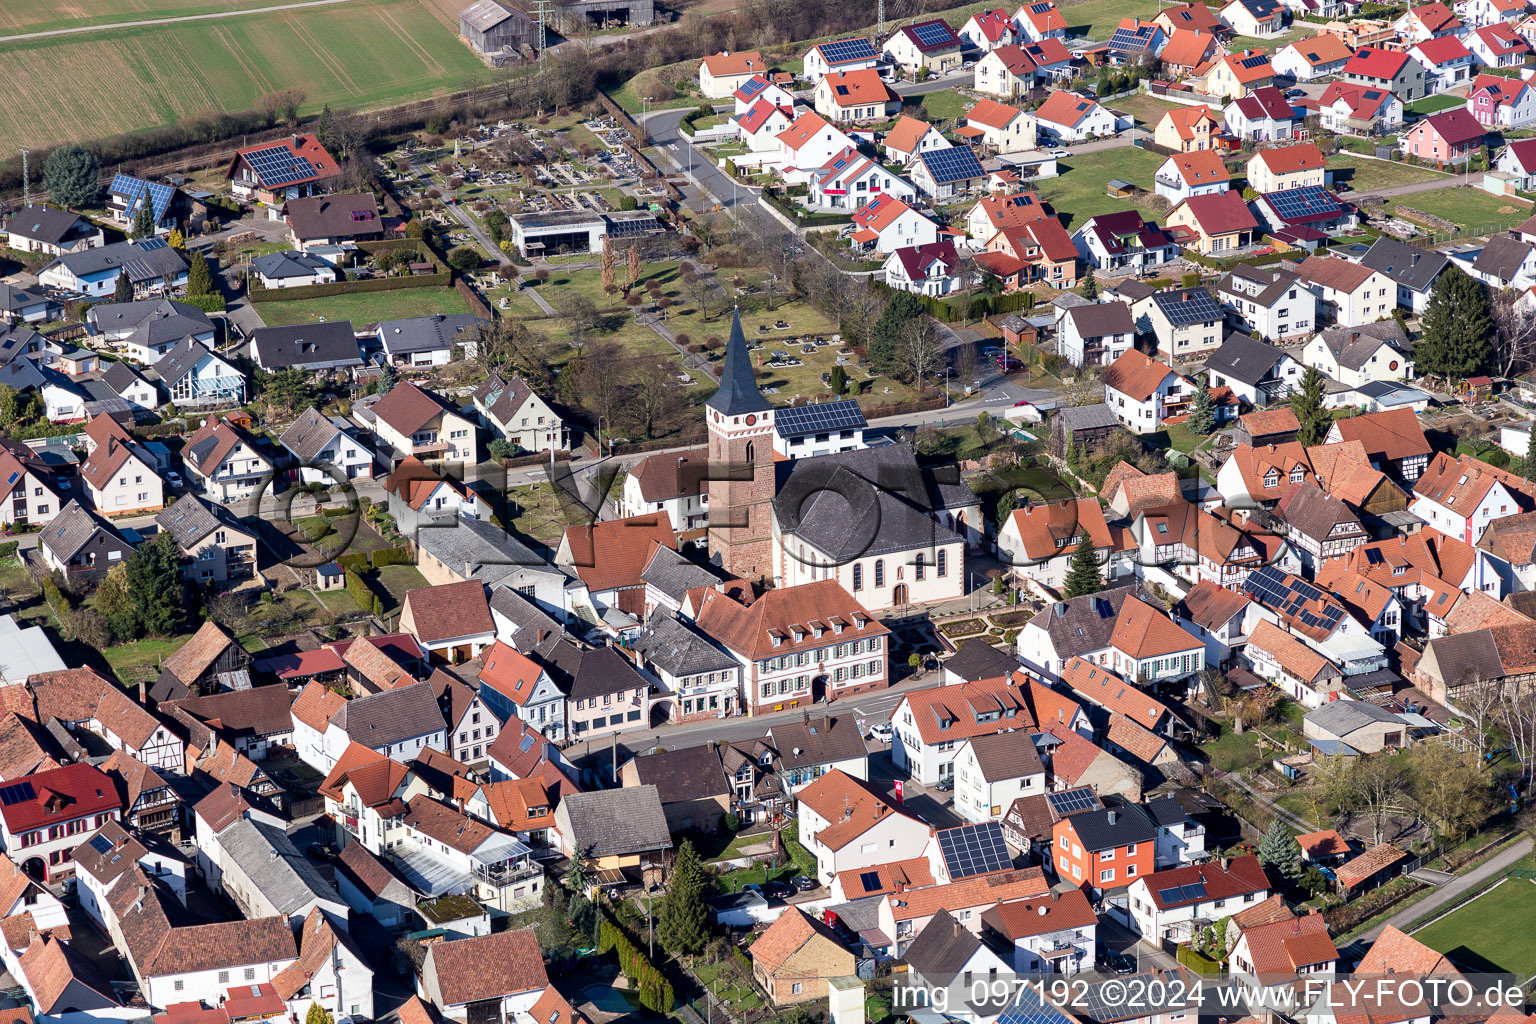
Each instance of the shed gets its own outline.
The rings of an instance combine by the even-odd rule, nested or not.
[[[1110,179],[1106,185],[1106,194],[1112,198],[1129,198],[1141,190],[1133,183],[1120,179]]]
[[[317,568],[317,583],[320,590],[333,590],[342,589],[345,584],[345,572],[336,562],[329,562]]]

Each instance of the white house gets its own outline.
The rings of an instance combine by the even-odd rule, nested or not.
[[[1015,12],[1012,19],[1022,39],[1035,42],[1047,39],[1064,39],[1068,32],[1068,22],[1053,0],[1033,0],[1020,6]]]
[[[1307,365],[1315,366],[1326,375],[1352,388],[1359,388],[1376,381],[1404,381],[1414,379],[1414,367],[1406,337],[1395,321],[1389,320],[1353,328],[1339,327],[1326,329],[1308,340],[1303,350],[1303,360]]]
[[[881,194],[859,209],[852,217],[854,231],[851,237],[852,244],[862,250],[872,249],[888,254],[902,248],[936,244],[939,237],[939,227],[936,222],[893,195]]]
[[[495,430],[523,451],[537,453],[568,448],[570,444],[563,421],[545,399],[536,392],[517,374],[509,378],[494,372],[474,393],[472,401],[486,428]]]
[[[1353,327],[1368,324],[1389,316],[1396,307],[1397,285],[1386,276],[1365,266],[1332,256],[1310,256],[1298,268],[1299,279],[1318,298],[1318,322]]]
[[[87,328],[91,333],[94,346],[99,347],[98,338],[108,342],[113,349],[139,364],[153,364],[188,338],[212,348],[216,338],[216,326],[202,309],[183,302],[164,298],[123,303],[105,303],[90,307],[86,315]]]
[[[1022,737],[1001,732],[971,737],[962,742],[954,757],[955,809],[966,821],[977,822],[997,820],[1020,797],[1045,794],[1046,773],[1034,744],[1022,741]]]
[[[329,772],[349,744],[355,742],[403,764],[419,756],[425,747],[444,750],[446,742],[446,724],[431,687],[426,681],[401,686],[345,701],[328,718],[318,751],[318,761],[307,761],[317,770]],[[295,742],[299,745],[301,720],[296,717]]]
[[[1149,433],[1159,430],[1166,416],[1183,413],[1192,397],[1192,385],[1168,366],[1137,351],[1131,350],[1122,354],[1103,374],[1105,401],[1123,426],[1135,433]]]
[[[313,406],[302,412],[280,437],[279,442],[293,458],[295,464],[291,469],[303,483],[333,483],[338,475],[345,479],[372,478],[375,458],[373,452],[353,435],[349,423],[328,418]]]
[[[1026,695],[1048,700],[1052,693],[1037,682],[989,679],[907,692],[890,717],[895,731],[891,749],[892,763],[921,785],[933,785],[954,774],[956,751],[966,739],[986,735],[1034,730],[1037,724]],[[1087,725],[1080,708],[1076,706],[1064,722],[1056,723],[1069,730]]]
[[[1073,142],[1114,135],[1117,130],[1116,117],[1092,98],[1065,90],[1055,90],[1035,112],[1039,136],[1059,142]]]
[[[856,150],[848,149],[837,154],[822,167],[810,173],[808,205],[818,209],[844,210],[861,208],[877,197],[888,194],[903,200],[912,200],[917,196],[914,186]]]
[[[633,467],[626,476],[619,500],[620,515],[625,518],[656,512],[665,512],[674,531],[696,530],[706,526],[708,518],[707,449],[700,448],[677,454],[663,453],[646,457]]]
[[[982,912],[983,933],[998,939],[1012,948],[1011,968],[1020,975],[1042,973],[1073,974],[1093,968],[1098,947],[1097,934],[1099,919],[1087,897],[1079,888],[1001,904]]]
[[[1536,502],[1528,492],[1528,486],[1521,478],[1465,454],[1455,457],[1442,452],[1436,454],[1426,470],[1414,483],[1409,511],[1450,537],[1475,545],[1493,519],[1531,511]]]
[[[1193,196],[1219,194],[1230,189],[1231,177],[1219,153],[1214,150],[1199,150],[1171,155],[1154,172],[1155,193],[1168,199],[1174,204]]]
[[[815,83],[828,72],[855,70],[879,67],[881,58],[880,52],[867,37],[842,37],[812,46],[804,55],[802,73],[806,80]]]
[[[787,184],[798,184],[807,181],[811,171],[824,166],[837,154],[847,149],[857,149],[856,142],[817,113],[809,110],[800,114],[787,129],[777,136],[780,165]]]
[[[832,770],[801,790],[797,799],[800,843],[816,858],[819,881],[827,885],[842,871],[866,868],[921,855],[931,834],[927,824],[894,808],[865,784],[839,770]]]
[[[927,296],[940,297],[962,289],[966,285],[959,272],[960,262],[952,241],[945,239],[928,245],[902,247],[891,252],[882,266],[886,283],[891,287]]]
[[[1021,109],[989,99],[980,99],[965,114],[966,128],[975,130],[981,143],[996,150],[1006,152],[1026,151],[1035,149],[1037,132],[1034,118]]]
[[[278,289],[335,283],[337,279],[337,269],[335,265],[317,255],[298,251],[284,251],[262,255],[251,261],[250,267],[262,289]]]
[[[180,408],[194,408],[202,406],[232,406],[242,404],[246,395],[246,378],[238,368],[197,341],[188,338],[156,361],[154,367],[173,404]]]
[[[1156,943],[1166,940],[1180,943],[1189,941],[1199,928],[1231,915],[1268,897],[1270,884],[1256,856],[1247,855],[1229,860],[1168,869],[1137,878],[1128,888],[1129,917],[1133,930],[1145,940]]]
[[[900,99],[883,80],[878,70],[871,68],[853,71],[833,71],[821,77],[813,90],[813,103],[815,111],[834,123],[841,123],[880,120],[900,110]]]
[[[1090,541],[1098,561],[1107,565],[1111,553],[1112,541],[1101,509],[1095,500],[1075,499],[1028,504],[1009,513],[998,534],[997,545],[999,560],[1019,575],[1025,575],[1048,587],[1059,588],[1064,585],[1073,553],[1084,536]]]
[[[999,47],[1016,43],[1019,39],[1018,31],[1007,12],[1003,9],[982,10],[969,18],[957,33],[967,45],[983,52],[989,52]]]
[[[921,153],[948,148],[953,145],[933,123],[902,114],[881,139],[881,148],[900,165],[907,166]]]
[[[271,462],[261,451],[257,441],[243,428],[225,419],[214,421],[210,416],[188,441],[183,451],[183,462],[191,478],[209,499],[226,503],[250,497],[270,478],[273,470]]]
[[[1120,300],[1068,307],[1058,325],[1059,352],[1074,366],[1109,365],[1131,348],[1135,337],[1135,327],[1129,306]]]
[[[1354,52],[1338,36],[1327,33],[1320,33],[1282,47],[1271,60],[1271,65],[1276,74],[1289,77],[1298,82],[1339,74]]]
[[[1251,332],[1256,331],[1260,337],[1276,341],[1309,334],[1316,329],[1318,298],[1291,272],[1240,264],[1219,281],[1218,294],[1229,317],[1236,325]]]
[[[1152,222],[1143,220],[1139,212],[1132,210],[1118,213],[1096,215],[1087,219],[1072,235],[1074,245],[1084,260],[1096,269],[1111,271],[1153,269],[1180,257],[1181,248],[1169,233]]]
[[[420,985],[427,998],[447,1020],[462,1022],[471,1017],[476,1020],[532,1021],[531,1011],[549,986],[542,956],[533,928],[469,937],[430,945],[421,970]],[[554,1018],[546,1017],[539,1024],[554,1023]],[[495,1017],[481,1018],[488,1009]]]

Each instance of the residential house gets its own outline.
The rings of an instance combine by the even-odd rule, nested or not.
[[[1477,251],[1468,267],[1463,261],[1465,271],[1478,280],[1495,288],[1511,288],[1523,291],[1536,283],[1536,246],[1510,235],[1494,235],[1489,237],[1481,251]]]
[[[1465,31],[1465,26],[1446,3],[1435,1],[1411,9],[1397,19],[1392,27],[1404,41],[1411,45],[1417,44],[1431,39],[1449,36],[1458,37]]]
[[[1188,943],[1205,927],[1269,897],[1270,883],[1256,856],[1251,855],[1168,869],[1145,875],[1132,883],[1127,894],[1131,928],[1146,941],[1160,943]]]
[[[880,67],[881,55],[867,36],[839,38],[813,45],[805,54],[803,60],[803,74],[807,81],[815,83],[823,76],[834,71],[849,71]]]
[[[882,266],[885,283],[891,287],[921,295],[941,297],[964,288],[965,284],[960,273],[960,261],[952,241],[946,238],[930,244],[896,249],[887,256]]]
[[[344,419],[327,417],[313,406],[303,411],[279,438],[279,443],[292,457],[294,464],[287,468],[290,475],[304,483],[331,483],[341,479],[349,480],[373,478],[374,472],[374,454],[352,432],[350,425]]]
[[[703,744],[639,755],[628,760],[619,771],[620,784],[626,787],[655,786],[669,830],[675,833],[695,830],[710,832],[718,830],[731,805],[732,792],[725,775],[719,753],[714,744]]]
[[[86,841],[87,835],[107,822],[120,819],[122,810],[120,798],[110,778],[89,764],[75,763],[34,773],[5,787],[12,801],[0,805],[0,845],[26,875],[50,885],[61,883],[73,875],[72,849]]]
[[[1043,104],[1034,111],[1040,138],[1062,144],[1112,136],[1118,131],[1115,116],[1090,97],[1066,90],[1053,90]]]
[[[974,928],[963,923],[947,909],[941,909],[931,915],[916,933],[916,938],[907,943],[902,954],[911,976],[911,982],[935,994],[942,1003],[951,992],[956,996],[962,1005],[971,986],[1009,970],[1010,961],[981,939]],[[964,1020],[973,1016],[961,1009],[956,1015]]]
[[[1161,56],[1164,73],[1171,78],[1183,79],[1198,75],[1202,68],[1207,68],[1221,51],[1221,45],[1215,33],[1188,29],[1175,29],[1170,34]],[[1184,147],[1169,147],[1184,151],[1188,150]]]
[[[1339,74],[1353,55],[1353,50],[1337,35],[1325,32],[1321,32],[1301,40],[1288,44],[1280,49],[1271,61],[1276,74],[1288,77],[1298,82],[1307,81]]]
[[[858,70],[839,70],[826,73],[817,82],[813,92],[813,105],[815,110],[829,121],[836,123],[882,120],[900,109],[901,100],[886,84],[877,69],[867,68]]]
[[[1264,338],[1280,341],[1312,333],[1316,328],[1317,299],[1296,274],[1285,270],[1238,265],[1219,281],[1217,291],[1230,322],[1235,326]],[[1258,159],[1248,165],[1251,172]],[[1224,344],[1233,343],[1230,335]]]
[[[656,678],[662,691],[674,699],[660,704],[671,712],[669,719],[679,722],[699,721],[733,716],[741,710],[741,667],[734,657],[686,621],[674,615],[659,614],[651,617],[643,634],[632,642],[632,649],[641,657],[641,672]]]
[[[385,357],[393,365],[405,367],[441,366],[467,358],[473,358],[478,350],[479,331],[488,325],[486,321],[472,314],[436,314],[429,316],[380,322],[375,334]]]
[[[1509,23],[1499,22],[1477,28],[1465,37],[1465,44],[1475,57],[1479,65],[1495,68],[1521,67],[1531,50],[1529,45]]]
[[[431,685],[420,683],[409,683],[344,701],[330,716],[321,739],[318,762],[311,766],[329,772],[351,742],[405,764],[420,755],[425,746],[440,750],[446,746],[446,725]],[[296,699],[293,712],[297,719],[300,714],[300,702]],[[299,738],[297,726],[295,732],[296,745]]]
[[[301,325],[257,328],[250,335],[250,355],[257,366],[268,372],[289,369],[297,369],[320,372],[352,369],[363,365],[357,339],[350,321],[339,320]]]
[[[917,192],[913,185],[894,175],[880,164],[850,148],[835,155],[822,167],[810,172],[808,205],[817,208],[842,209],[857,209],[885,193],[904,200],[914,200]]]
[[[104,238],[101,228],[71,211],[42,204],[29,204],[16,210],[0,229],[6,237],[9,248],[22,252],[44,254],[57,257],[65,254],[103,246]]]
[[[556,808],[556,828],[563,852],[569,857],[579,851],[588,858],[595,870],[617,870],[629,877],[659,880],[673,845],[655,786],[636,786],[565,795]]]
[[[698,69],[698,79],[701,93],[708,98],[719,99],[728,98],[750,79],[769,70],[759,51],[742,51],[734,53],[723,51],[718,54],[703,58]]]
[[[957,34],[969,46],[987,53],[1001,46],[1014,44],[1018,39],[1018,33],[1008,13],[1002,9],[979,11],[965,22]]]
[[[704,592],[694,619],[700,630],[726,647],[742,665],[746,706],[753,714],[811,704],[815,692],[824,692],[828,698],[886,688],[885,627],[834,579],[774,589],[746,605],[718,588]],[[892,584],[885,577],[883,559],[875,559],[874,588],[880,591]],[[851,570],[862,593],[862,567]]]
[[[849,240],[856,251],[873,251],[888,254],[898,249],[936,244],[940,232],[937,223],[894,195],[880,194],[853,213],[852,222],[854,230]]]
[[[982,99],[973,105],[965,115],[966,128],[977,130],[976,138],[983,145],[1002,152],[1034,150],[1036,141],[1036,128],[1034,118],[1020,109],[988,99]]]
[[[1228,99],[1238,99],[1257,89],[1273,85],[1275,73],[1268,56],[1261,51],[1245,50],[1226,54],[1217,59],[1206,72],[1201,82],[1203,91],[1210,95]],[[1233,0],[1229,6],[1239,6],[1246,0]],[[1269,3],[1273,0],[1247,0],[1247,2]]]
[[[826,716],[812,719],[807,712],[798,722],[793,720],[770,727],[762,744],[773,756],[772,762],[785,793],[794,795],[830,771],[839,771],[855,779],[867,780],[869,772],[869,753],[859,729],[859,719],[847,716]]]
[[[901,166],[909,165],[919,153],[947,148],[952,145],[932,123],[906,115],[901,115],[881,139],[881,148]]]
[[[981,734],[964,739],[955,753],[952,773],[955,780],[955,810],[962,818],[971,822],[995,821],[1020,797],[1044,794],[1046,790],[1046,772],[1034,743],[1021,742],[1014,734],[998,732]]]
[[[1391,238],[1383,237],[1374,241],[1369,250],[1358,260],[1362,265],[1386,275],[1397,284],[1397,305],[1414,314],[1421,314],[1427,306],[1429,296],[1433,285],[1448,264],[1449,257],[1434,250],[1425,249]]]
[[[1301,263],[1297,272],[1300,279],[1317,297],[1319,302],[1319,320],[1351,328],[1370,323],[1389,316],[1396,307],[1396,284],[1385,275],[1365,266],[1332,256],[1311,256]]]
[[[483,667],[478,677],[480,698],[494,717],[502,724],[515,717],[551,739],[563,739],[566,730],[565,697],[546,670],[529,656],[499,640],[483,653]]]
[[[1400,715],[1367,701],[1340,699],[1325,703],[1308,712],[1303,719],[1303,734],[1309,740],[1333,741],[1359,753],[1373,753],[1388,749],[1402,749],[1407,745],[1408,725]]]
[[[1466,107],[1480,123],[1491,128],[1518,128],[1527,126],[1536,121],[1536,91],[1525,81],[1487,74],[1479,74],[1468,88]]]
[[[1223,114],[1226,131],[1245,141],[1277,141],[1296,137],[1303,119],[1277,86],[1270,85],[1253,90],[1247,95],[1236,99],[1225,108]]]
[[[102,382],[131,408],[136,416],[140,413],[151,413],[160,406],[159,389],[148,381],[127,361],[121,360],[110,364],[101,377]]]
[[[1335,327],[1326,329],[1307,341],[1303,351],[1304,360],[1328,376],[1350,387],[1360,388],[1374,381],[1413,380],[1414,371],[1407,338],[1394,320],[1386,320],[1357,327]]]
[[[947,200],[976,190],[981,187],[987,175],[973,149],[966,144],[918,153],[909,167],[912,182],[920,193],[934,200]]]
[[[565,425],[554,409],[519,376],[513,375],[509,378],[498,373],[492,375],[474,391],[473,403],[487,429],[494,429],[524,452],[539,453],[551,450],[565,450],[570,445]]]
[[[651,511],[639,516],[567,528],[554,557],[554,565],[570,569],[587,588],[586,600],[594,620],[611,612],[635,620],[645,613],[645,585],[640,575],[649,560],[652,547],[657,545],[677,550],[677,539],[668,517],[663,511]]]
[[[1221,346],[1207,357],[1206,364],[1209,384],[1214,388],[1228,387],[1246,403],[1256,406],[1266,406],[1291,396],[1299,385],[1303,371],[1300,363],[1277,347],[1249,335],[1234,333],[1226,336]]]
[[[478,448],[478,426],[474,418],[435,393],[410,382],[401,382],[371,407],[372,425],[381,440],[391,446],[399,460],[412,455],[422,458],[468,463],[475,462]]]
[[[1071,307],[1064,314],[1058,327],[1059,350],[1073,366],[1106,365],[1112,363],[1132,347],[1136,333],[1129,306],[1125,302],[1112,301]]]
[[[1342,77],[1344,82],[1370,89],[1377,89],[1393,93],[1402,102],[1409,103],[1427,96],[1429,88],[1423,65],[1405,52],[1369,47],[1363,47],[1343,66]]]
[[[1464,454],[1454,457],[1439,451],[1414,483],[1410,511],[1443,534],[1476,545],[1492,519],[1531,511],[1536,499],[1532,485],[1523,478]]]
[[[36,454],[23,444],[15,452],[8,447],[0,448],[0,473],[8,482],[0,491],[0,526],[9,529],[31,525],[46,526],[61,509],[64,502],[62,484]]]
[[[1443,169],[1448,165],[1465,162],[1480,149],[1486,133],[1486,127],[1464,108],[1454,108],[1430,115],[1417,122],[1399,137],[1399,146],[1408,155],[1430,162]]]
[[[1113,543],[1100,506],[1096,500],[1076,499],[1030,504],[1012,511],[999,529],[997,543],[999,560],[1017,575],[1027,576],[1045,586],[1058,590],[1064,586],[1076,548],[1086,536],[1100,564],[1108,564]]]
[[[307,253],[317,247],[376,240],[384,236],[383,220],[373,192],[343,193],[287,199],[282,205],[281,214],[289,229],[287,237],[298,250]]]
[[[1086,896],[1078,889],[999,904],[983,912],[981,919],[984,935],[1011,950],[1011,969],[1021,974],[1050,973],[1069,975],[1092,969],[1098,945],[1097,934],[1099,920]]]
[[[1274,510],[1275,517],[1284,524],[1286,536],[1301,557],[1303,574],[1310,576],[1315,573],[1325,560],[1346,554],[1355,547],[1371,539],[1355,513],[1340,499],[1326,493],[1313,483],[1309,481],[1292,487],[1284,496]]]
[[[430,654],[454,664],[475,657],[494,641],[495,626],[490,614],[484,583],[474,578],[461,581],[407,591],[401,614],[400,630],[413,634]]]
[[[426,998],[445,1020],[463,1022],[473,1017],[476,1021],[511,1022],[532,1019],[530,1012],[549,987],[542,954],[533,929],[529,928],[468,937],[430,945],[420,971],[420,984]]]
[[[1167,33],[1156,21],[1144,21],[1138,17],[1125,17],[1120,20],[1104,49],[1104,59],[1113,64],[1149,63],[1157,58],[1166,46]]]
[[[63,312],[63,307],[54,297],[40,290],[32,291],[6,283],[0,283],[0,324],[14,325],[20,323],[40,323],[55,319]]]
[[[212,865],[212,873],[206,873],[209,883],[228,895],[248,918],[281,916],[292,925],[300,923],[314,911],[345,917],[347,909],[336,890],[294,844],[281,826],[238,816],[198,848],[200,866]]]
[[[1288,632],[1267,619],[1261,619],[1252,630],[1242,651],[1243,661],[1256,675],[1271,682],[1291,699],[1306,708],[1316,708],[1333,699],[1342,692],[1344,675],[1341,667],[1301,636]]]
[[[179,228],[186,234],[200,225],[202,217],[194,214],[192,197],[179,186],[144,180],[120,172],[115,174],[106,191],[106,206],[108,218],[125,229],[132,229],[141,207],[148,203],[156,235],[168,234],[171,230]]]
[[[1230,189],[1230,175],[1220,155],[1212,150],[1184,152],[1168,157],[1157,169],[1154,177],[1156,193],[1175,203],[1193,196],[1214,195]]]
[[[239,199],[281,208],[285,200],[320,194],[327,189],[341,173],[340,166],[313,134],[293,135],[288,138],[238,149],[231,158],[226,174],[233,194]]]
[[[207,347],[214,346],[217,331],[214,324],[205,312],[196,306],[170,299],[154,299],[121,303],[105,303],[92,306],[86,313],[86,325],[96,348],[104,340],[115,351],[138,363],[151,365],[189,338]]]
[[[914,77],[920,69],[925,69],[934,74],[943,74],[960,67],[963,42],[944,19],[934,18],[916,22],[898,29],[882,46],[882,50],[902,72]]]
[[[827,998],[831,979],[852,976],[856,958],[831,928],[793,906],[775,920],[749,947],[753,978],[768,996],[774,1006],[785,1006]]]
[[[1137,303],[1134,312],[1145,317],[1157,342],[1157,352],[1170,362],[1193,359],[1219,348],[1223,337],[1225,314],[1221,306],[1202,287],[1169,289],[1155,292],[1146,301]]]
[[[1469,82],[1477,64],[1477,58],[1456,35],[1444,35],[1415,44],[1407,52],[1424,67],[1428,81],[1437,94]]]
[[[1332,979],[1339,962],[1339,953],[1329,933],[1328,926],[1320,913],[1312,912],[1292,918],[1288,910],[1279,919],[1243,926],[1229,953],[1234,972],[1252,979],[1261,985],[1278,979],[1317,975]]]
[[[1055,217],[1045,217],[1001,230],[987,241],[985,251],[976,256],[977,265],[1003,279],[1005,292],[1037,282],[1042,282],[1059,289],[1075,286],[1078,280],[1077,251],[1070,237]]]
[[[1066,19],[1053,0],[1036,0],[1019,6],[1012,19],[1021,39],[1036,42],[1052,39],[1060,40],[1065,39],[1068,33],[1068,25]]]
[[[745,112],[737,115],[733,119],[737,126],[739,138],[744,142],[751,153],[764,154],[776,157],[781,153],[780,137],[790,129],[795,117],[793,108],[776,106],[764,98],[757,102]]]
[[[1147,433],[1159,430],[1167,416],[1183,414],[1192,395],[1188,382],[1165,364],[1157,361],[1136,350],[1130,350],[1121,355],[1104,373],[1105,401],[1119,422],[1134,433]]]
[[[1052,217],[1049,207],[1033,191],[1017,191],[1007,194],[985,196],[966,212],[964,222],[969,245],[974,249],[981,249],[1001,231]]]
[[[1224,191],[1214,194],[1196,195],[1177,203],[1166,217],[1169,228],[1185,228],[1187,243],[1205,255],[1224,255],[1252,244],[1258,236],[1258,223],[1237,192]]]
[[[1189,107],[1178,107],[1165,112],[1154,127],[1154,141],[1156,145],[1181,153],[1215,149],[1215,140],[1221,129],[1221,124],[1208,107],[1203,104]]]
[[[842,871],[870,868],[921,850],[929,838],[929,826],[893,807],[865,783],[835,769],[804,788],[797,797],[800,842],[817,861],[819,879],[826,885]]]
[[[297,251],[281,251],[260,255],[251,261],[250,267],[259,286],[264,289],[277,289],[336,283],[338,270],[334,264],[321,256]]]
[[[244,402],[247,393],[245,376],[237,367],[211,351],[200,342],[187,337],[157,361],[154,367],[173,404],[180,408],[217,407],[236,406]]]
[[[1107,890],[1123,888],[1153,873],[1155,844],[1157,833],[1156,824],[1144,809],[1134,804],[1118,804],[1069,814],[1053,823],[1052,860],[1059,878],[1068,881],[1092,896]]]
[[[94,298],[114,296],[118,275],[127,273],[135,298],[145,299],[177,293],[186,286],[188,265],[185,259],[161,238],[145,238],[65,253],[38,272],[38,284]]]
[[[1089,218],[1072,234],[1072,240],[1080,255],[1090,267],[1107,271],[1139,271],[1152,270],[1179,257],[1180,250],[1170,233],[1152,222],[1144,220],[1139,212],[1133,210],[1110,214],[1099,214]]]
[[[133,547],[126,538],[106,522],[84,507],[76,499],[71,499],[48,524],[39,536],[38,550],[45,565],[63,574],[66,579],[78,581],[83,585],[92,585],[100,581],[114,565],[124,561],[132,555]]]
[[[226,503],[256,496],[273,475],[273,465],[251,434],[228,417],[216,421],[210,416],[188,440],[183,451],[183,462],[192,480],[203,494],[213,500]]]
[[[1198,0],[1191,2],[1181,2],[1162,9],[1154,20],[1171,36],[1178,31],[1192,31],[1210,34],[1218,37],[1231,35],[1231,28],[1223,22],[1217,13]]]
[[[1390,134],[1403,123],[1403,101],[1394,93],[1386,89],[1336,81],[1328,85],[1318,100],[1318,111],[1321,127],[1338,134],[1365,136]]]
[[[1220,17],[1238,36],[1251,37],[1268,37],[1282,34],[1286,29],[1289,11],[1279,0],[1231,0],[1220,8]]]
[[[94,511],[103,516],[139,515],[158,510],[164,506],[163,482],[154,465],[154,457],[108,416],[98,415],[88,423],[85,433],[94,440],[94,448],[78,468],[79,475]]]

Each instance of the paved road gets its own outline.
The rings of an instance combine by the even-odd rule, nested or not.
[[[1359,941],[1374,941],[1388,924],[1403,930],[1412,922],[1427,916],[1438,908],[1451,904],[1464,893],[1504,871],[1529,853],[1536,844],[1530,837],[1525,837],[1481,865],[1441,887],[1434,893],[1359,936]]]
[[[0,43],[6,43],[83,33],[215,19],[335,5],[347,3],[352,0],[305,0],[273,6],[150,19],[79,26],[4,36],[0,36]]]
[[[1389,198],[1460,186],[1466,183],[1461,176],[1449,176],[1428,181],[1412,183],[1370,190],[1357,191],[1344,193],[1346,200],[1352,200],[1370,197]]]

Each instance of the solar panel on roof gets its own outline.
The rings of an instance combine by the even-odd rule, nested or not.
[[[1158,293],[1157,305],[1173,325],[1178,326],[1194,323],[1216,321],[1224,318],[1224,313],[1211,294],[1203,289],[1182,289],[1175,292]]]
[[[923,155],[921,159],[936,183],[946,183],[981,177],[985,174],[973,150],[968,146],[955,146],[947,148],[931,151]]]
[[[783,437],[827,431],[865,428],[867,422],[856,401],[844,400],[836,402],[798,407],[787,407],[776,413],[775,420],[778,433]]]
[[[1183,895],[1185,900],[1198,899],[1203,899],[1207,897],[1207,892],[1202,882],[1183,886]]]
[[[877,871],[861,872],[860,880],[865,892],[871,892],[878,891],[881,887],[880,877]]]
[[[1159,901],[1166,904],[1172,904],[1181,902],[1182,894],[1182,887],[1175,886],[1173,887],[1159,890],[1158,895]]]
[[[22,781],[0,789],[0,806],[10,806],[35,799],[35,793],[31,781]]]
[[[830,64],[835,64],[877,58],[878,54],[870,41],[862,36],[832,41],[821,45],[820,50],[824,60]]]
[[[100,854],[106,854],[112,849],[112,843],[103,836],[97,835],[90,840],[88,845],[93,849]]]
[[[1261,55],[1255,55],[1243,59],[1239,64],[1245,69],[1250,69],[1261,66],[1268,63],[1268,57]]]
[[[938,833],[939,844],[949,877],[953,880],[1005,870],[1012,866],[1012,857],[1007,848],[999,822],[986,822],[980,824],[948,829]]]
[[[1090,787],[1080,787],[1046,795],[1048,804],[1058,817],[1082,811],[1096,809],[1101,805],[1099,799]]]
[[[1016,995],[1012,1005],[998,1018],[997,1024],[1072,1024],[1073,1019],[1066,1016],[1059,1010],[1044,1001],[1042,993],[1035,985],[1024,984],[1014,986]]]
[[[167,248],[168,244],[166,240],[162,238],[146,238],[135,241],[134,245],[139,251],[144,252],[152,251]]]
[[[954,36],[948,25],[941,22],[931,22],[915,26],[911,29],[921,46],[928,47],[942,46],[953,41]]]
[[[263,185],[271,187],[283,186],[314,177],[318,171],[306,158],[294,154],[286,145],[275,145],[245,154],[244,158]]]

